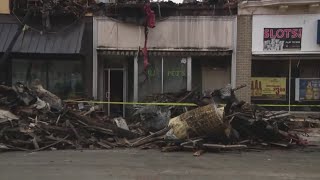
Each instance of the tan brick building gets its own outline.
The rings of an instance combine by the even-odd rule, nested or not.
[[[238,92],[239,97],[244,100],[250,101],[275,110],[283,109],[291,111],[318,111],[318,105],[320,101],[320,44],[319,40],[320,36],[320,0],[276,0],[270,1],[256,0],[254,1],[243,1],[239,3],[237,29],[237,84],[246,84],[250,86]]]

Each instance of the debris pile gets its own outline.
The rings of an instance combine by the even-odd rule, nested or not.
[[[284,111],[276,112],[272,112],[258,106],[243,102],[239,102],[233,92],[242,87],[234,89],[228,86],[220,90],[217,90],[211,93],[212,102],[224,102],[225,105],[212,103],[184,113],[169,120],[166,134],[162,130],[145,139],[143,148],[153,148],[156,141],[162,144],[162,151],[194,150],[196,156],[201,154],[206,151],[228,150],[241,149],[266,149],[274,147],[288,148],[298,146],[305,146],[312,145],[294,130],[295,121],[290,114]],[[317,126],[320,122],[319,120],[309,120],[307,125]],[[165,139],[165,145],[161,142]]]
[[[102,149],[107,149],[124,145],[122,138],[132,139],[138,137],[139,135],[126,129],[121,128],[116,125],[121,121],[102,120],[91,118],[80,114],[72,110],[65,108],[60,98],[46,90],[40,84],[35,81],[29,88],[19,82],[12,87],[0,86],[0,149],[35,151],[51,149]]]
[[[310,119],[296,120],[288,113],[284,111],[272,112],[255,105],[236,100],[234,92],[243,86],[232,90],[230,85],[225,88],[211,92],[203,99],[196,100],[202,104],[198,108],[188,109],[174,116],[172,112],[177,112],[174,106],[165,107],[153,106],[145,106],[137,110],[132,116],[126,120],[121,117],[111,118],[98,113],[99,106],[80,103],[76,105],[66,106],[60,98],[43,88],[39,82],[35,81],[28,87],[18,82],[12,87],[0,86],[0,150],[16,150],[33,151],[63,149],[108,149],[118,147],[127,147],[147,149],[152,148],[161,148],[164,152],[186,150],[194,150],[196,157],[207,151],[250,149],[265,149],[275,147],[286,148],[298,146],[307,146],[311,144],[300,136],[309,132],[300,130],[304,127],[320,128],[320,121],[316,119]],[[196,102],[191,98],[194,92],[186,92],[178,96],[158,95],[150,102]]]
[[[151,96],[147,96],[144,100],[144,102],[164,102],[162,103],[169,102],[192,102],[197,100],[193,91],[180,91],[182,92],[173,93],[155,94]]]

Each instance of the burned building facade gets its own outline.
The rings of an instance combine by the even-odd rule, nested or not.
[[[224,7],[216,8],[212,6],[188,4],[178,5],[168,2],[164,3],[154,3],[150,5],[155,17],[155,27],[143,25],[147,17],[144,12],[145,4],[109,4],[107,14],[94,16],[93,25],[93,96],[99,100],[113,102],[143,102],[146,97],[155,94],[194,90],[199,92],[221,88],[228,84],[236,85],[236,59],[235,55],[236,21],[236,8],[229,9]],[[108,113],[116,112],[125,114],[125,105],[116,105],[110,104],[105,107]]]
[[[11,1],[7,0],[1,4],[0,26],[0,47],[1,69],[1,83],[10,84],[21,82],[29,84],[36,79],[39,79],[45,88],[65,99],[68,98],[82,97],[91,94],[92,54],[92,17],[85,16],[85,14],[73,14],[67,11],[61,11],[53,6],[46,6],[46,3],[54,3],[48,0],[43,5],[41,1],[31,1],[21,0]],[[52,9],[59,10],[53,12]]]

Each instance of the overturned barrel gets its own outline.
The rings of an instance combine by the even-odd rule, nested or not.
[[[214,104],[210,104],[205,106],[197,108],[182,114],[181,115],[171,119],[169,122],[169,127],[173,130],[173,134],[179,139],[184,139],[199,136],[212,136],[221,135],[225,134],[225,130],[229,127],[223,121],[224,108],[217,108]]]

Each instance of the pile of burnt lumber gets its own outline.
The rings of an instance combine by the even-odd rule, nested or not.
[[[294,132],[294,121],[291,115],[286,112],[271,112],[253,105],[245,103],[234,104],[237,108],[233,107],[232,114],[225,115],[225,107],[218,107],[214,104],[210,104],[187,112],[170,120],[168,127],[141,139],[138,143],[134,143],[132,147],[141,147],[142,149],[160,147],[165,152],[189,150],[195,151],[194,155],[197,156],[205,152],[210,151],[250,150],[263,150],[277,148],[286,148],[305,147],[311,145],[303,136],[308,136],[307,132],[301,133]],[[319,127],[320,120],[309,120],[306,122],[310,125]]]
[[[119,127],[111,120],[105,121],[94,118],[90,118],[72,110],[65,108],[60,98],[51,93],[43,88],[40,84],[35,82],[30,89],[19,82],[12,87],[0,86],[0,149],[13,150],[18,150],[35,151],[51,149],[107,149],[117,147],[125,146],[125,140],[135,138],[139,136],[137,133]]]
[[[272,112],[255,105],[237,100],[233,92],[239,88],[233,89],[229,86],[224,89],[213,91],[202,106],[187,110],[177,115],[173,115],[172,111],[176,111],[175,107],[165,107],[161,108],[152,106],[142,108],[136,112],[139,122],[128,122],[120,117],[112,119],[108,117],[97,115],[99,106],[78,104],[78,110],[75,104],[70,108],[64,104],[60,98],[43,88],[38,81],[34,81],[29,87],[17,82],[13,87],[0,86],[0,150],[15,150],[32,151],[66,149],[109,149],[117,147],[146,148],[160,148],[164,151],[194,150],[196,155],[200,155],[204,152],[209,151],[248,149],[286,148],[309,145],[296,128],[300,127],[320,127],[320,121],[316,119],[311,119],[295,121],[291,115],[284,111]],[[154,97],[161,102],[184,102],[192,96],[193,92],[187,92],[179,95],[163,95]],[[303,132],[306,136],[308,132]]]
[[[303,136],[308,134],[298,133],[294,130],[297,123],[291,115],[286,111],[272,112],[258,106],[244,102],[238,101],[234,94],[235,89],[223,90],[222,88],[222,92],[216,92],[211,94],[218,96],[219,102],[224,102],[225,105],[216,104],[212,99],[213,104],[206,105],[184,113],[169,120],[168,127],[160,131],[142,139],[142,148],[152,148],[156,145],[161,145],[162,151],[168,152],[169,151],[194,150],[196,155],[200,155],[204,152],[209,151],[232,150],[246,149],[247,150],[252,149],[257,150],[273,148],[289,148],[302,146],[305,147],[311,145]],[[319,127],[320,122],[317,118],[312,120],[304,120],[305,126],[300,126],[300,128],[309,127]]]

